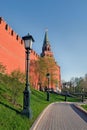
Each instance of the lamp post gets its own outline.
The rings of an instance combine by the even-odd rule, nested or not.
[[[65,89],[65,101],[67,101],[67,92],[66,87],[66,83],[67,82],[63,83],[63,85]]]
[[[27,36],[22,37],[22,38],[24,41],[24,43],[26,51],[26,67],[25,65],[26,73],[26,82],[25,86],[26,84],[24,92],[22,93],[24,93],[23,102],[23,109],[22,114],[27,116],[28,118],[32,118],[32,115],[30,107],[30,92],[31,94],[30,90],[29,77],[29,62],[30,58],[29,60],[30,55],[30,51],[32,48],[32,44],[34,41],[33,37],[32,36],[28,34]]]
[[[84,100],[84,88],[82,88],[82,103]]]
[[[49,84],[50,74],[48,73],[47,72],[46,76],[48,80],[48,84],[47,91],[47,101],[49,101]]]
[[[42,84],[39,80],[39,84],[38,82],[39,86],[39,90],[42,91],[41,83]]]

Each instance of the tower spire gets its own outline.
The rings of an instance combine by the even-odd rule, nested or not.
[[[43,43],[43,47],[47,45],[49,43],[48,36],[48,29],[45,29],[45,34]],[[42,49],[43,49],[43,48],[42,47]]]
[[[48,36],[48,29],[46,27],[45,32],[45,34],[44,41],[46,45],[48,41],[49,43]]]
[[[51,53],[51,48],[50,43],[48,39],[48,28],[47,30],[46,28],[45,33],[43,44],[41,56],[53,56],[52,51]]]

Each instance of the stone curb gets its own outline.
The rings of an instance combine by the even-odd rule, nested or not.
[[[73,104],[74,106],[85,114],[87,115],[87,111],[82,108],[82,107],[77,104]]]
[[[52,104],[55,104],[53,103],[52,103],[48,105],[42,112],[35,121],[31,128],[29,129],[31,130],[35,130],[43,116]]]

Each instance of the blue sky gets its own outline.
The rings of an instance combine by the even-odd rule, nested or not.
[[[52,50],[54,54],[54,56],[57,62],[61,67],[61,78],[68,81],[69,80],[73,77],[83,77],[87,72],[87,21],[87,0],[12,0],[0,0],[0,14],[8,24],[12,27],[14,31],[20,35],[21,37],[25,35],[29,32],[34,37],[35,41],[33,48],[39,55],[41,52],[44,37],[45,29],[48,28],[48,35]]]

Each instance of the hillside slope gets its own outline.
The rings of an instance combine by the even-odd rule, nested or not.
[[[23,103],[23,92],[25,85],[26,84],[21,83],[16,79],[14,79],[9,76],[0,74],[0,130],[29,130],[29,129],[37,117],[46,106],[50,103],[55,101],[59,101],[64,100],[63,97],[56,95],[50,94],[50,102],[47,102],[46,99],[46,93],[44,92],[37,91],[31,88],[31,106],[33,117],[31,120],[26,118],[26,117],[21,115],[21,112],[23,108],[22,109]]]

